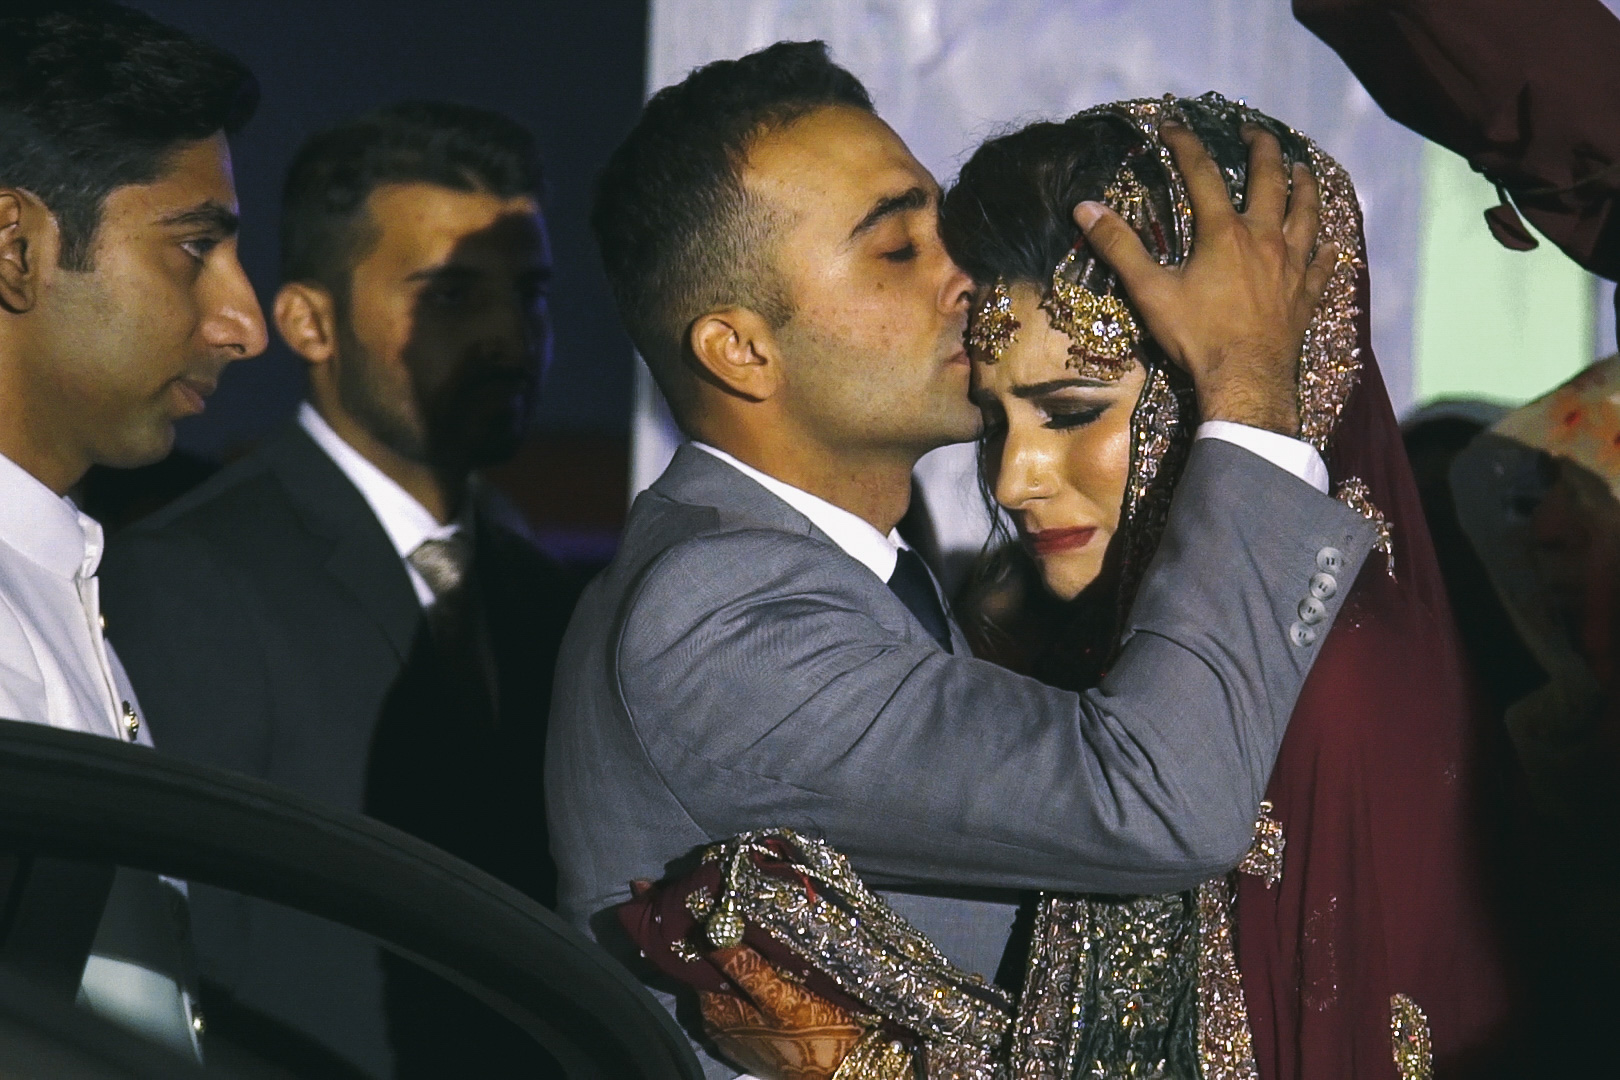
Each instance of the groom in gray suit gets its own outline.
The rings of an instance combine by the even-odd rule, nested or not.
[[[563,913],[614,946],[612,908],[629,897],[631,880],[660,878],[700,846],[745,830],[784,825],[822,836],[960,966],[992,976],[1008,940],[1019,889],[1152,893],[1181,889],[1231,869],[1244,854],[1286,721],[1339,600],[1308,626],[1299,613],[1311,577],[1325,568],[1349,585],[1373,539],[1369,523],[1326,495],[1321,459],[1298,440],[1294,361],[1336,253],[1317,252],[1314,186],[1296,172],[1292,207],[1278,149],[1268,136],[1255,139],[1247,213],[1234,212],[1215,168],[1189,133],[1167,134],[1193,190],[1199,249],[1180,270],[1157,267],[1118,218],[1085,203],[1075,213],[1095,248],[1118,269],[1152,335],[1193,377],[1206,427],[1192,450],[1158,555],[1137,597],[1123,654],[1097,690],[1063,692],[972,657],[926,569],[893,530],[908,506],[911,467],[924,452],[977,434],[962,337],[972,284],[944,252],[937,229],[938,186],[819,43],[782,43],[740,60],[712,64],[656,95],[602,176],[594,225],[625,321],[691,441],[632,509],[620,555],[581,600],[560,655],[547,758],[548,805]],[[712,1076],[735,1073],[709,1058]]]

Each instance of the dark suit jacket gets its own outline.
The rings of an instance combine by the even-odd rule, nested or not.
[[[302,429],[296,426],[112,543],[100,574],[110,632],[165,752],[252,775],[387,821],[443,847],[550,904],[555,893],[542,790],[545,731],[555,656],[577,592],[571,579],[538,550],[498,500],[484,493],[475,500],[473,583],[495,663],[497,715],[459,698],[445,674],[403,564],[360,492]],[[205,971],[244,1004],[290,1025],[373,1070],[386,1059],[375,949],[370,944],[288,912],[199,890],[197,933]]]

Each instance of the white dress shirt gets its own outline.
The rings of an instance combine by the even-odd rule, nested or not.
[[[0,629],[0,718],[19,720],[151,745],[135,692],[104,633],[96,572],[104,550],[102,526],[9,459],[0,455]]]
[[[96,573],[105,548],[102,526],[9,459],[0,454],[0,718],[47,725],[151,746],[151,738],[132,686],[104,632]],[[91,953],[81,979],[79,1001],[95,1013],[182,1053],[200,1057],[192,1000],[175,979],[124,959]],[[181,934],[179,925],[160,924],[149,929],[155,935]],[[158,879],[184,897],[187,889],[182,881]]]
[[[1199,424],[1194,439],[1219,438],[1244,448],[1306,482],[1322,493],[1328,493],[1330,480],[1325,463],[1315,447],[1301,440],[1264,429],[1227,421],[1207,421]]]
[[[462,530],[459,522],[440,524],[428,510],[402,487],[341,438],[308,402],[299,407],[298,422],[357,488],[382,526],[403,563],[417,597],[424,609],[432,605],[434,595],[427,582],[407,559],[422,542],[432,539],[446,539]]]
[[[705,443],[694,441],[692,445],[727,463],[760,484],[807,518],[849,555],[868,568],[886,583],[893,574],[900,549],[908,547],[895,529],[886,536],[862,518],[827,501],[749,466],[725,452]]]
[[[895,529],[886,536],[865,520],[852,513],[752,467],[721,450],[703,442],[693,441],[692,445],[729,464],[770,491],[811,521],[843,550],[887,583],[894,571],[900,549],[908,547]],[[1217,438],[1239,445],[1326,493],[1330,478],[1319,452],[1310,444],[1275,432],[1226,421],[1211,421],[1200,424],[1194,439]]]

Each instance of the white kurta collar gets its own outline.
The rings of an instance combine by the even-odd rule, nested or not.
[[[69,499],[57,495],[31,474],[5,456],[0,455],[0,505],[6,508],[0,516],[0,540],[29,560],[54,575],[65,579],[88,578],[95,574],[104,549],[103,531],[99,523],[78,510]]]

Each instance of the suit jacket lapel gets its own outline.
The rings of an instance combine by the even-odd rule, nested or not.
[[[724,515],[782,531],[815,537],[836,548],[836,542],[803,515],[759,484],[725,462],[697,448],[683,444],[677,451],[669,466],[650,489],[653,493],[677,502],[714,507]],[[941,594],[939,598],[945,613],[953,648],[957,655],[971,656],[972,650],[952,611],[948,598]]]
[[[300,427],[295,426],[270,449],[273,467],[311,532],[332,544],[325,568],[373,618],[401,658],[407,657],[423,613],[401,559],[363,496],[342,471]]]
[[[677,451],[669,466],[649,490],[675,502],[716,508],[725,516],[790,533],[812,536],[836,547],[836,543],[807,518],[761,485],[724,461],[688,444],[683,444]]]

